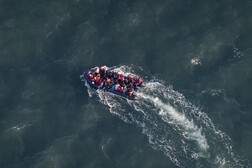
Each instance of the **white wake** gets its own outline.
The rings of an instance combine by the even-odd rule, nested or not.
[[[110,112],[116,115],[124,121],[130,123],[136,124],[148,138],[151,145],[154,149],[162,151],[176,165],[180,167],[185,167],[189,164],[195,167],[202,167],[207,163],[213,167],[246,167],[246,163],[233,151],[230,139],[227,135],[220,130],[216,129],[210,118],[206,114],[186,100],[183,95],[175,91],[171,87],[167,87],[159,82],[155,81],[145,81],[145,88],[140,89],[138,95],[139,99],[134,101],[128,100],[119,96],[107,92],[101,91],[94,92],[89,86],[88,91],[89,95],[98,94],[101,102],[109,107]],[[135,74],[131,67],[125,66],[115,68],[115,70],[125,74]]]

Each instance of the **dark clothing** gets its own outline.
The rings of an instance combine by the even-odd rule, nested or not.
[[[137,86],[141,86],[142,82],[138,79],[127,76],[120,75],[119,73],[111,71],[111,70],[100,69],[100,74],[99,72],[100,78],[93,81],[102,88],[108,90],[109,90],[115,86],[115,85],[120,83],[118,92],[119,91],[125,94],[131,96],[135,93],[133,92],[138,90]],[[92,74],[95,76],[99,75],[93,71],[91,71],[90,74]],[[126,91],[122,89],[121,87],[122,87],[127,90]],[[125,93],[123,92],[125,91]]]

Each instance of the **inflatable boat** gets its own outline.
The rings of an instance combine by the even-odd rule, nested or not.
[[[144,87],[142,81],[138,76],[133,74],[129,75],[125,75],[115,71],[114,70],[113,68],[109,68],[105,66],[101,67],[96,67],[89,70],[83,72],[83,73],[80,77],[82,81],[86,81],[88,85],[92,88],[96,90],[99,89],[118,95],[131,100],[136,100],[137,98],[137,92],[140,87]]]

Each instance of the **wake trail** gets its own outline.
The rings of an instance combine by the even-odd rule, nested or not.
[[[168,104],[163,103],[158,97],[155,97],[147,95],[143,93],[139,93],[138,96],[147,100],[151,101],[154,105],[154,107],[159,109],[159,114],[164,121],[170,124],[174,124],[176,126],[180,129],[182,129],[181,131],[186,139],[198,141],[196,142],[202,151],[207,152],[207,148],[208,150],[209,146],[205,137],[202,133],[201,129],[196,126],[192,120],[191,121],[183,114],[178,112],[175,108]]]
[[[139,99],[132,101],[110,93],[99,90],[95,91],[88,87],[89,97],[96,93],[99,97],[100,102],[108,106],[111,113],[116,115],[124,121],[128,123],[136,124],[148,138],[149,142],[153,149],[161,151],[176,165],[179,167],[185,167],[189,166],[194,167],[203,167],[206,163],[212,167],[249,167],[250,165],[237,154],[236,155],[232,147],[231,140],[225,133],[215,128],[214,124],[208,116],[201,110],[185,99],[183,95],[157,81],[145,81],[145,87],[139,90],[138,95]],[[119,67],[114,67],[115,71],[125,74],[135,74],[135,73],[132,67],[124,66]]]

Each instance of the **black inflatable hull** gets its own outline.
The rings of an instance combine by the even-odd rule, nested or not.
[[[132,96],[126,95],[122,93],[115,91],[114,91],[110,89],[101,88],[102,90],[106,90],[104,91],[110,92],[117,95],[124,97],[130,100],[135,100],[138,98],[134,95]],[[93,82],[89,79],[88,74],[88,72],[84,72],[82,76],[80,77],[83,78],[84,78],[90,86],[91,87],[97,90],[97,89],[101,89],[98,87],[98,85],[91,83]]]

